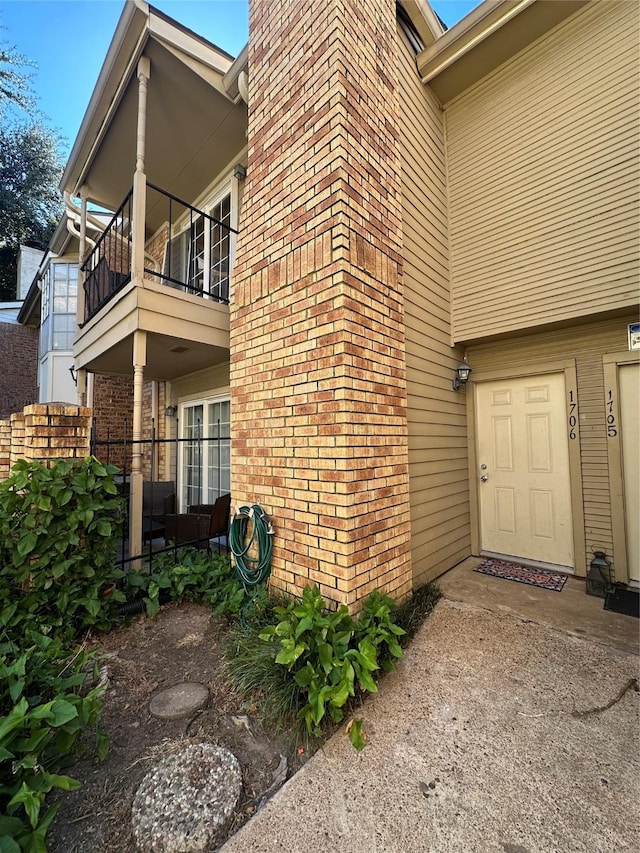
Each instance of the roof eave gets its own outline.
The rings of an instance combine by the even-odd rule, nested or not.
[[[127,71],[131,64],[133,54],[140,53],[139,44],[149,20],[149,5],[141,0],[128,0],[125,4],[75,141],[60,183],[60,189],[76,195],[86,172],[92,149],[119,100],[123,86],[128,76]]]
[[[482,3],[447,31],[417,57],[417,64],[423,83],[427,83],[465,54],[485,40],[494,32],[537,0],[485,0]]]

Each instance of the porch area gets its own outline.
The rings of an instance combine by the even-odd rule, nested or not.
[[[215,421],[211,412],[205,420],[189,417],[183,425],[175,418],[171,437],[161,438],[153,420],[144,438],[133,440],[125,419],[122,431],[115,434],[108,430],[102,434],[92,429],[88,451],[106,464],[115,464],[120,470],[115,479],[126,506],[123,534],[119,543],[117,557],[121,568],[127,572],[130,567],[154,570],[154,562],[163,554],[188,546],[216,554],[228,553],[228,533],[231,509],[230,480],[230,439],[228,411],[218,404],[220,410]],[[139,458],[142,481],[141,502],[133,487],[132,462],[135,454]]]
[[[141,225],[137,223],[132,190],[126,197],[105,228],[81,267],[83,283],[78,306],[79,329],[74,345],[75,364],[77,369],[125,375],[131,373],[134,361],[134,337],[136,332],[146,332],[145,377],[168,380],[229,358],[229,282],[233,240],[237,232],[230,226],[231,202],[229,194],[207,213],[152,184],[144,182],[138,196],[145,200]],[[135,274],[135,254],[143,257],[141,274]],[[143,252],[137,244],[144,241]]]
[[[603,609],[603,599],[586,594],[584,579],[567,576],[562,592],[558,592],[479,573],[473,570],[485,559],[480,557],[469,557],[437,579],[437,583],[446,599],[541,625],[551,629],[564,632],[576,637],[602,644],[633,654],[639,653],[638,622],[635,618]]]

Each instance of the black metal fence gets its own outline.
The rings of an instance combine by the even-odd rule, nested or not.
[[[176,436],[171,438],[159,438],[153,420],[149,437],[133,441],[126,420],[119,436],[109,430],[101,437],[93,428],[90,441],[90,452],[103,463],[116,465],[119,469],[115,481],[124,503],[123,533],[118,544],[118,564],[127,572],[132,563],[141,563],[152,572],[154,563],[160,555],[170,553],[176,554],[181,547],[190,546],[221,554],[228,554],[228,525],[224,534],[210,538],[202,531],[193,539],[169,540],[165,517],[184,519],[191,505],[213,504],[216,498],[229,491],[225,478],[222,448],[229,447],[230,437],[224,436],[210,437],[203,436],[199,426],[189,438],[180,438],[179,424],[176,420]],[[141,553],[132,553],[128,534],[130,510],[131,464],[134,450],[141,452],[143,473],[142,548]],[[197,464],[206,465],[219,487],[209,487],[206,494],[202,493],[204,477],[188,483],[178,473],[187,453],[191,462],[189,469],[192,474],[197,471]],[[184,494],[177,493],[180,485]],[[170,527],[175,530],[175,521]]]

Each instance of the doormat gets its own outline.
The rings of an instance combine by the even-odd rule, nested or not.
[[[496,559],[485,559],[474,571],[554,591],[561,591],[567,579],[565,575],[541,569],[528,567]]]
[[[640,594],[632,590],[620,589],[616,589],[606,594],[604,605],[604,609],[610,611],[638,618],[640,618]]]

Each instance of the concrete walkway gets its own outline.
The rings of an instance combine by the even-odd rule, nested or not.
[[[369,741],[363,753],[357,754],[341,731],[223,848],[224,853],[287,851],[298,853],[450,853],[598,853],[640,850],[640,694],[628,685],[638,676],[638,657],[630,651],[638,641],[638,620],[617,616],[617,640],[602,636],[597,616],[595,633],[568,608],[565,627],[556,624],[564,593],[544,592],[536,608],[526,597],[543,593],[512,582],[483,577],[484,598],[474,603],[457,599],[477,598],[476,576],[468,578],[472,564],[457,568],[464,582],[445,576],[441,583],[447,593],[407,651],[398,669],[385,679],[380,692],[361,709]],[[584,586],[570,590],[572,602],[578,590],[593,612],[603,604],[584,595]],[[519,613],[518,595],[532,612]]]

